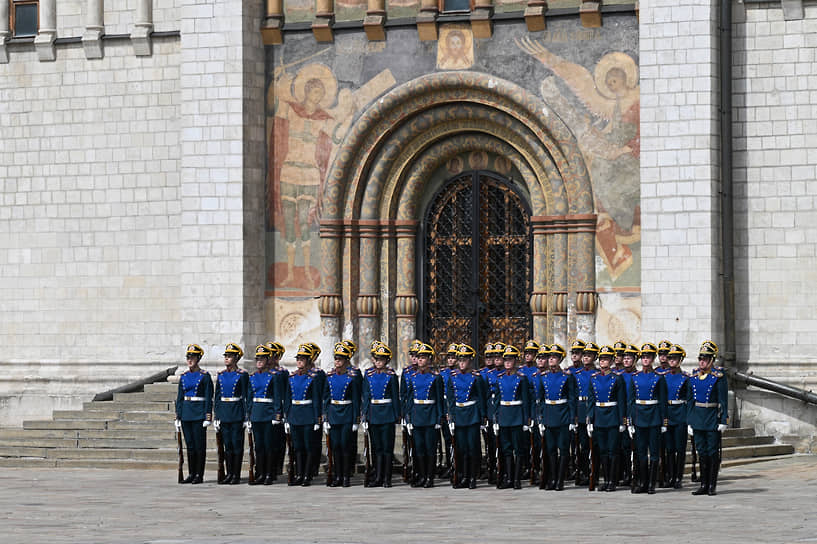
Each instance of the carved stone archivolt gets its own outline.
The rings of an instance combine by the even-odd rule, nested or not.
[[[530,302],[535,338],[564,342],[576,326],[576,311],[595,312],[594,231],[593,199],[588,173],[577,143],[565,124],[539,98],[511,82],[473,71],[428,74],[396,88],[379,99],[356,121],[339,150],[324,187],[321,227],[322,249],[322,319],[340,320],[363,338],[374,337],[389,342],[401,366],[405,361],[406,344],[415,336],[418,304],[416,283],[418,226],[431,175],[458,153],[480,151],[507,158],[520,175],[530,201],[533,244],[533,291]],[[359,263],[355,270],[343,263]],[[348,330],[347,326],[323,328]]]

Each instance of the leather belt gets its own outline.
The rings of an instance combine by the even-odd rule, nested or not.
[[[335,399],[331,400],[331,405],[348,405],[352,404],[352,400],[334,400]]]
[[[580,401],[584,401],[588,400],[588,397],[586,396],[578,396],[578,400]]]
[[[654,399],[650,399],[646,400],[637,399],[636,398],[635,403],[639,405],[656,405],[658,404],[658,400]]]
[[[292,400],[292,404],[295,405],[307,405],[312,404],[313,401],[310,399],[306,399],[308,400]]]
[[[597,402],[596,405],[598,407],[610,407],[617,406],[617,401],[613,401],[611,402]]]
[[[274,400],[275,399],[267,398],[253,398],[253,402],[260,403],[272,403]]]
[[[220,397],[220,401],[223,402],[237,402],[241,400],[243,400],[239,397]]]
[[[704,402],[706,403],[699,402],[695,402],[695,406],[697,407],[704,408],[715,408],[720,407],[720,404],[718,403]]]
[[[414,404],[425,405],[432,405],[436,403],[436,400],[432,399],[414,399]]]
[[[522,401],[520,400],[515,400],[511,401],[500,401],[500,405],[503,406],[513,406],[522,405]]]
[[[545,404],[550,405],[556,405],[565,404],[567,403],[567,399],[547,400],[546,398],[545,403]]]
[[[371,404],[388,404],[392,403],[392,399],[390,398],[385,398],[383,399],[371,399]]]
[[[205,401],[205,398],[203,397],[191,396],[185,396],[183,400],[186,401]]]
[[[459,408],[471,406],[476,404],[476,400],[468,400],[470,401],[462,402],[457,402],[455,403],[456,407],[461,407]]]
[[[673,405],[677,405],[686,404],[686,400],[676,399],[678,400],[668,400],[668,404]]]

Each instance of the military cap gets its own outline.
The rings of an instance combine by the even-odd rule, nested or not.
[[[562,358],[566,357],[566,353],[565,349],[559,344],[555,343],[550,346],[550,350],[549,353],[552,354],[558,355]]]
[[[542,344],[539,348],[537,352],[537,357],[542,356],[547,357],[550,353],[551,346],[550,348],[550,346],[546,344]]]
[[[191,344],[187,346],[186,351],[186,356],[193,355],[203,356],[204,351],[203,350],[198,344]]]
[[[489,355],[493,355],[495,353],[494,348],[494,344],[490,342],[485,344],[484,351],[485,356]]]
[[[411,342],[408,349],[408,353],[411,354],[416,354],[422,344],[421,340],[416,339],[415,340]]]
[[[528,351],[533,351],[538,352],[540,347],[539,343],[533,340],[528,340],[525,344],[523,351],[527,352]]]
[[[311,361],[314,361],[320,355],[321,351],[321,349],[316,343],[312,342],[308,342],[307,344],[312,348],[313,355],[311,357]]]
[[[521,354],[520,350],[516,347],[512,345],[507,345],[504,350],[503,353],[503,357],[519,357]]]
[[[299,345],[296,355],[296,357],[302,356],[306,357],[311,360],[313,356],[314,352],[312,345],[309,343],[305,343]]]
[[[598,358],[607,357],[613,358],[616,354],[614,348],[608,345],[605,345],[600,348],[598,352]]]
[[[352,355],[354,355],[358,349],[357,346],[352,340],[345,339],[340,342],[347,348],[348,348]]]
[[[286,351],[283,345],[277,342],[267,342],[266,347],[271,351],[272,355],[277,355],[282,356]]]
[[[655,345],[651,343],[645,343],[641,346],[640,351],[641,355],[653,353],[651,354],[653,354],[657,353],[657,349]]]
[[[613,345],[613,348],[618,356],[624,353],[626,349],[627,345],[624,341],[620,340]]]
[[[384,343],[378,341],[376,346],[373,345],[371,353],[373,357],[381,357],[392,358],[392,352],[388,346]]]
[[[493,354],[496,355],[501,355],[503,354],[506,347],[506,344],[502,342],[495,342],[494,345],[494,349]]]
[[[585,342],[579,339],[575,339],[571,346],[571,352],[576,351],[584,351],[586,344]]]
[[[624,354],[630,354],[636,357],[640,356],[640,351],[638,347],[634,345],[630,344],[628,344],[624,350]]]
[[[599,347],[596,343],[592,342],[587,342],[589,343],[586,343],[582,351],[585,352],[599,353]]]
[[[678,356],[682,359],[686,357],[686,353],[682,346],[675,344],[674,344],[670,350],[668,354],[668,356],[672,357],[673,356]]]
[[[673,345],[669,340],[661,340],[658,344],[657,348],[657,352],[660,353],[664,352],[668,352],[672,349]]]
[[[255,358],[262,357],[269,357],[272,355],[272,351],[266,345],[262,344],[256,347],[255,352]]]
[[[452,343],[448,345],[447,354],[448,355],[456,356],[458,353],[458,349],[459,351],[460,344],[454,343]]]
[[[718,346],[712,340],[706,340],[701,346],[699,351],[699,355],[715,357],[718,353]]]
[[[224,355],[231,354],[236,354],[238,359],[241,359],[243,356],[243,350],[238,344],[234,343],[228,343],[225,348]]]
[[[353,353],[343,342],[339,342],[335,344],[333,353],[335,357],[343,357],[349,359],[352,357]]]
[[[457,357],[463,357],[463,358],[467,357],[472,358],[476,356],[475,350],[469,345],[462,343],[464,344],[460,344],[456,353]]]
[[[430,345],[422,342],[417,351],[418,356],[422,355],[426,355],[430,357],[434,357],[435,353],[433,347]]]

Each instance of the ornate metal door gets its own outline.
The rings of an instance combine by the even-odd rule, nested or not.
[[[487,341],[501,341],[521,347],[531,334],[530,303],[532,261],[529,206],[509,181],[491,172],[473,171],[461,174],[447,182],[430,204],[424,224],[425,236],[423,278],[424,293],[418,329],[439,354],[451,342],[467,342],[479,352]]]

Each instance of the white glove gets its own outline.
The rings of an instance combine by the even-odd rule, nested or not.
[[[488,428],[488,425],[486,424],[484,424],[480,426],[481,431],[486,432],[487,432]]]
[[[176,419],[175,421],[174,419],[174,426],[177,431],[181,430],[182,426],[182,424],[180,420]]]
[[[498,423],[494,423],[493,426],[494,433],[497,434],[499,433],[499,425]]]
[[[316,423],[316,424],[313,425],[313,432],[316,431],[318,431],[320,429],[320,425]]]
[[[631,425],[630,424],[627,428],[630,438],[633,438],[635,433],[635,427]]]
[[[251,431],[252,429],[252,422],[250,421],[245,421],[244,423],[244,427],[247,431]]]
[[[408,434],[411,435],[413,430],[413,424],[409,423],[408,422],[405,426]]]
[[[369,425],[368,422],[364,421],[361,423],[361,427],[363,431],[363,432],[367,432],[368,430]]]
[[[667,432],[667,427],[665,426],[661,426],[660,429],[660,431],[662,434]]]
[[[625,428],[625,426],[624,425],[620,425],[619,428],[619,433],[620,433],[624,432]]]
[[[729,427],[725,424],[719,424],[717,428],[717,431],[720,432],[724,432]]]
[[[271,422],[272,425],[276,425],[281,424],[281,421],[276,419],[273,419]]]
[[[524,425],[523,424],[522,429],[524,432],[528,432],[530,431],[530,427],[528,425]]]
[[[329,423],[328,422],[324,422],[323,425],[323,433],[326,435],[328,435],[331,427]]]
[[[568,425],[568,430],[572,432],[577,430],[577,424],[573,423],[572,423]]]
[[[405,418],[402,418],[400,424],[404,427],[406,427],[407,424]]]
[[[454,434],[455,430],[455,424],[454,422],[450,422],[448,425],[451,434]]]
[[[593,428],[593,424],[588,423],[586,426],[588,436],[592,436]]]
[[[544,434],[545,430],[545,425],[540,423],[539,426],[540,434]]]
[[[690,424],[689,426],[688,424],[687,428],[687,432],[688,436],[692,437],[694,433],[693,429]]]
[[[213,425],[215,430],[218,431],[220,430],[221,424],[220,420],[214,420]]]
[[[206,420],[204,420],[202,425],[204,429],[205,428],[209,427],[211,424],[211,422]]]
[[[435,430],[437,430],[441,429],[441,425],[439,423],[434,425]]]
[[[357,432],[359,427],[359,425],[357,424],[352,424],[352,432]]]
[[[284,425],[284,429],[286,434],[290,434],[291,430],[290,424],[287,422],[285,422]]]

